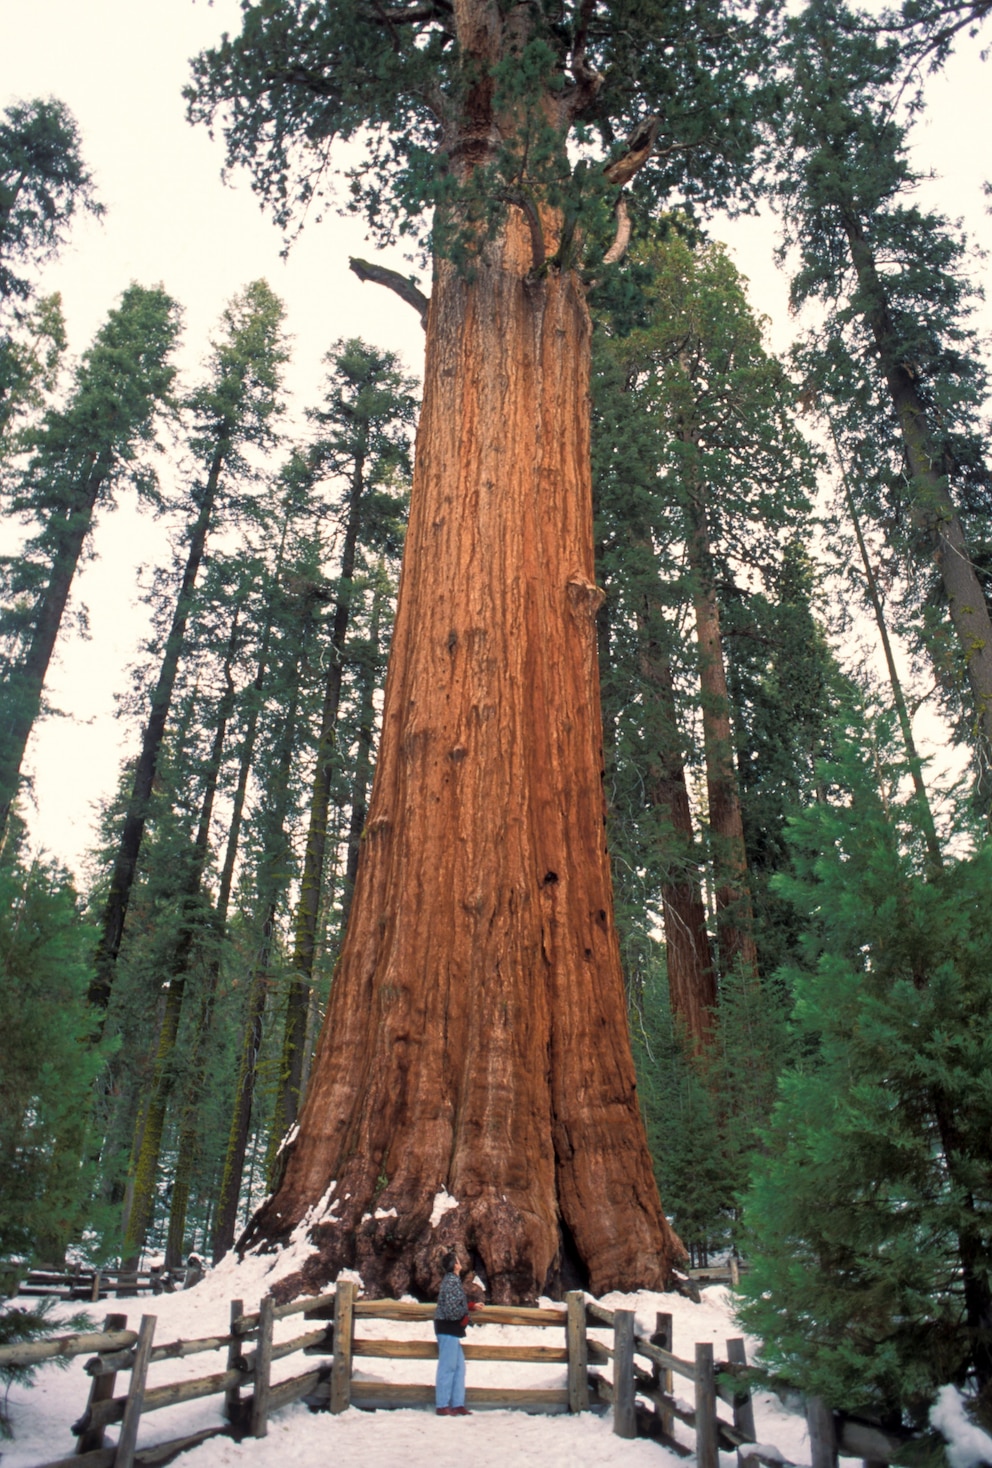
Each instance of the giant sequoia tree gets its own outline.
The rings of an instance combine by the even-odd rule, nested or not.
[[[411,511],[384,708],[382,739],[349,925],[299,1129],[284,1149],[281,1181],[242,1242],[262,1246],[287,1238],[306,1215],[314,1253],[284,1289],[314,1288],[343,1265],[357,1265],[369,1290],[430,1289],[437,1243],[457,1240],[478,1258],[496,1300],[523,1298],[577,1277],[594,1289],[664,1283],[680,1248],[662,1215],[635,1094],[605,845],[594,616],[601,597],[593,581],[588,408],[589,321],[584,270],[610,268],[613,207],[623,228],[622,187],[631,181],[656,198],[675,188],[698,197],[727,190],[752,147],[744,76],[759,48],[746,22],[710,0],[512,4],[496,0],[414,0],[401,4],[269,1],[245,5],[242,33],[199,58],[189,96],[194,119],[223,118],[231,163],[246,163],[283,224],[317,195],[333,142],[361,135],[367,156],[350,176],[351,199],[380,237],[412,232],[431,208],[434,273]],[[437,1221],[444,1192],[456,1203]]]

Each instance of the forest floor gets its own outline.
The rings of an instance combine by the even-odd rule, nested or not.
[[[365,1412],[353,1408],[343,1414],[313,1413],[298,1403],[272,1415],[267,1438],[237,1443],[218,1437],[177,1460],[190,1468],[289,1468],[482,1468],[675,1468],[679,1458],[648,1440],[625,1441],[613,1435],[611,1415],[544,1416],[504,1410],[478,1410],[466,1419],[438,1419],[431,1409]],[[108,1309],[130,1310],[129,1326],[136,1328],[142,1312],[157,1315],[156,1342],[223,1334],[228,1328],[230,1299],[241,1298],[247,1311],[254,1310],[276,1274],[270,1257],[222,1264],[187,1292],[103,1304],[93,1313],[99,1323]],[[90,1383],[80,1356],[62,1371],[49,1367],[39,1372],[34,1387],[13,1387],[7,1403],[16,1438],[3,1446],[3,1468],[32,1468],[72,1454],[76,1444],[69,1427],[85,1409]],[[675,1294],[606,1295],[601,1302],[610,1308],[635,1308],[640,1332],[651,1333],[659,1309],[673,1314],[675,1354],[692,1360],[696,1342],[712,1341],[717,1359],[726,1359],[726,1338],[742,1334],[733,1321],[731,1292],[715,1285],[704,1290],[699,1305]],[[794,1464],[810,1463],[805,1419],[768,1392],[755,1395],[756,1436]],[[138,1448],[203,1429],[219,1421],[220,1398],[214,1397],[161,1410],[142,1418]],[[468,1386],[560,1387],[565,1385],[564,1368],[518,1363],[468,1362]],[[151,1387],[224,1369],[221,1353],[155,1363],[148,1376]],[[356,1378],[433,1382],[433,1362],[364,1360]],[[472,1340],[500,1343],[550,1342],[546,1329],[489,1325],[472,1328]],[[432,1337],[430,1324],[362,1321],[361,1334],[392,1339]],[[305,1368],[297,1354],[274,1363],[273,1381],[295,1375]],[[277,1340],[300,1333],[299,1316],[277,1322]],[[691,1396],[691,1384],[685,1382],[682,1396]]]

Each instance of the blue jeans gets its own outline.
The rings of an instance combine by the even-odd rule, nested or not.
[[[441,1334],[437,1335],[438,1354],[438,1364],[436,1378],[436,1407],[462,1407],[465,1402],[465,1359],[460,1338],[452,1335]]]

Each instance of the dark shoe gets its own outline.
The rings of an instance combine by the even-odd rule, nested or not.
[[[463,1405],[463,1406],[452,1408],[450,1410],[450,1415],[457,1415],[461,1416],[468,1415],[472,1415],[470,1409]]]
[[[442,1416],[457,1415],[458,1409],[447,1407],[443,1407],[441,1408],[436,1408],[436,1415]]]

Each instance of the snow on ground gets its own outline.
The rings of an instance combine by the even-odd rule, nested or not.
[[[519,1411],[477,1410],[470,1418],[438,1419],[431,1410],[313,1413],[299,1402],[272,1415],[267,1438],[236,1444],[222,1437],[204,1444],[178,1460],[191,1468],[327,1468],[465,1468],[605,1468],[675,1468],[678,1458],[652,1441],[615,1438],[609,1414],[533,1416]],[[251,1312],[286,1264],[268,1257],[222,1263],[189,1292],[103,1303],[93,1311],[98,1324],[109,1310],[129,1311],[129,1327],[136,1328],[143,1313],[157,1315],[155,1344],[227,1333],[230,1299],[239,1297]],[[33,1468],[75,1452],[70,1426],[85,1410],[90,1383],[80,1356],[63,1371],[48,1366],[39,1372],[34,1387],[13,1387],[8,1404],[15,1431],[15,1441],[3,1445],[3,1468]],[[726,1338],[741,1334],[732,1319],[730,1291],[718,1286],[704,1289],[700,1305],[674,1294],[606,1295],[603,1305],[636,1310],[639,1333],[651,1333],[658,1310],[673,1315],[675,1354],[692,1360],[696,1342],[713,1341],[717,1359],[726,1359]],[[767,1392],[755,1395],[756,1436],[794,1463],[807,1464],[810,1457],[804,1419]],[[217,1396],[152,1412],[142,1418],[138,1446],[146,1446],[214,1425],[220,1420],[221,1398]],[[536,1364],[468,1362],[468,1386],[564,1387],[564,1368]],[[360,1379],[433,1382],[434,1362],[357,1358],[355,1376]],[[148,1374],[150,1387],[224,1370],[224,1352],[155,1363]],[[470,1339],[495,1343],[558,1343],[556,1328],[473,1326]],[[358,1320],[357,1334],[388,1339],[433,1339],[431,1323]],[[274,1363],[273,1381],[299,1374],[317,1361],[296,1354]],[[276,1322],[276,1340],[291,1338],[309,1328],[299,1314]],[[676,1396],[691,1399],[692,1383],[676,1376]],[[116,1391],[126,1391],[127,1374],[121,1374]],[[724,1468],[732,1468],[734,1455],[723,1455]],[[608,1341],[609,1331],[590,1333]],[[106,1441],[112,1443],[116,1429],[108,1429]]]

